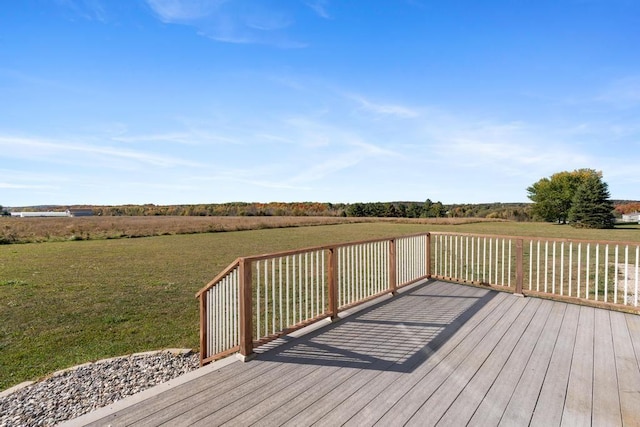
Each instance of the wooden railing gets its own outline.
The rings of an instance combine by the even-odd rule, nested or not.
[[[336,319],[340,311],[389,293],[393,293],[399,288],[428,277],[430,246],[428,233],[403,237],[330,245],[263,255],[239,258],[196,294],[200,302],[200,351],[202,365],[236,352],[246,357],[252,354],[253,348],[320,320],[328,318]]]
[[[340,311],[365,302],[426,278],[432,278],[489,287],[522,295],[538,296],[640,313],[640,244],[633,242],[612,242],[433,232],[400,237],[324,246],[249,257],[239,258],[196,294],[200,302],[200,352],[202,364],[239,352],[242,356],[249,357],[255,347],[323,319],[337,317]]]
[[[469,283],[507,289],[519,294],[539,296],[629,311],[638,311],[640,280],[640,244],[632,242],[595,241],[504,236],[493,236],[450,233],[430,233],[433,244],[433,272],[432,277],[461,283]]]

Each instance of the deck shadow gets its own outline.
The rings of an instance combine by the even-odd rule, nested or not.
[[[428,282],[407,292],[363,310],[338,322],[298,338],[287,338],[288,341],[259,355],[260,360],[282,363],[345,367],[360,369],[392,371],[408,373],[425,361],[453,335],[462,326],[499,293],[495,291],[439,282]]]

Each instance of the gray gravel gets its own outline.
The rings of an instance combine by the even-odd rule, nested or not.
[[[77,417],[163,382],[170,380],[199,367],[199,357],[197,353],[176,355],[169,352],[135,355],[98,362],[62,372],[47,379],[18,390],[5,397],[0,397],[0,427],[27,426],[52,426]]]

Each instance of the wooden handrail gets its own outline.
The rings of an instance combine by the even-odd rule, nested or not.
[[[238,258],[234,261],[213,279],[209,282],[201,289],[196,293],[195,297],[198,298],[205,292],[213,287],[223,278],[236,268],[237,268],[240,262],[241,258]]]

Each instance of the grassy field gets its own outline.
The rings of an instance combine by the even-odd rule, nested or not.
[[[613,230],[577,230],[570,227],[535,223],[479,223],[458,225],[382,222],[287,228],[261,229],[251,231],[174,235],[129,239],[66,241],[31,244],[0,245],[0,391],[25,380],[41,377],[55,370],[106,357],[169,347],[198,348],[198,309],[194,293],[237,257],[316,245],[391,236],[428,231],[450,231],[531,236],[539,236],[631,241],[640,241],[640,230],[637,225]]]

